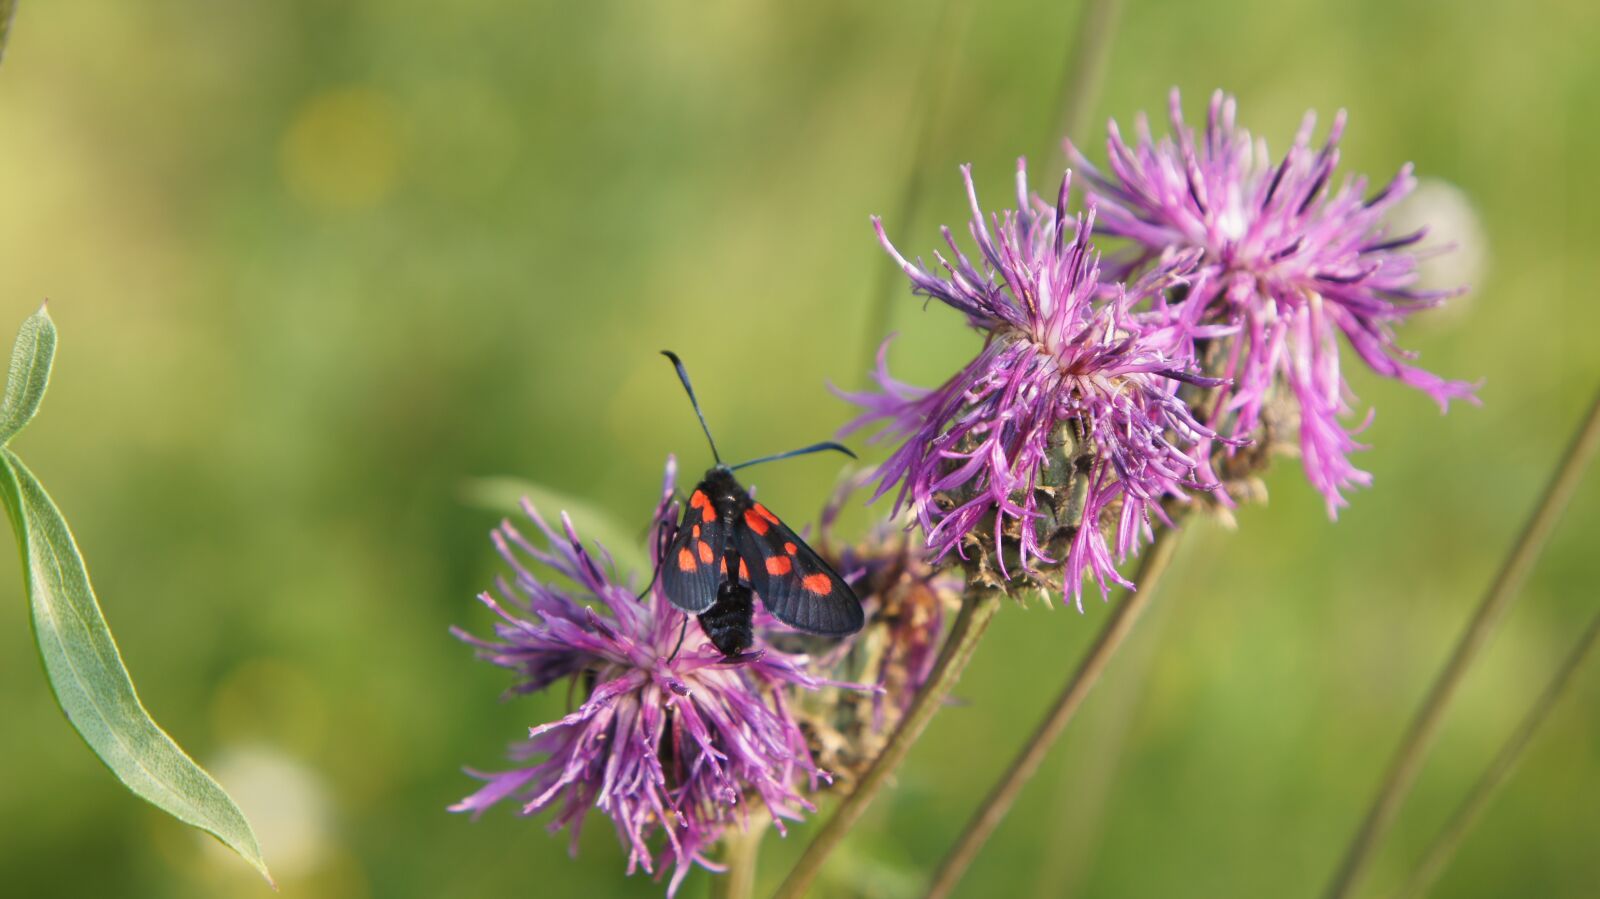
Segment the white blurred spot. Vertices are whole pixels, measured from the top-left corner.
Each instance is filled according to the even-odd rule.
[[[322,863],[331,849],[327,793],[314,771],[299,761],[268,747],[255,746],[231,749],[209,769],[239,805],[253,827],[265,859],[280,884],[310,874]],[[222,861],[234,867],[239,863],[229,854]]]
[[[1453,246],[1450,251],[1427,256],[1419,261],[1419,286],[1425,289],[1443,289],[1468,288],[1467,294],[1450,301],[1444,308],[1459,308],[1480,286],[1487,268],[1488,256],[1487,239],[1478,212],[1465,192],[1449,182],[1435,179],[1422,179],[1415,190],[1392,210],[1388,218],[1392,234],[1401,235],[1426,227],[1429,235],[1420,246],[1425,250]]]

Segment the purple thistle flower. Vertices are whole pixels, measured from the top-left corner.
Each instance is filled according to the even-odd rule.
[[[660,877],[669,861],[674,868],[667,894],[672,896],[693,864],[720,871],[705,852],[730,826],[745,826],[752,802],[759,800],[778,828],[813,808],[794,788],[801,774],[813,790],[826,775],[815,766],[784,692],[821,685],[800,667],[801,659],[765,649],[733,666],[692,626],[674,659],[685,615],[670,606],[658,587],[642,602],[589,554],[564,514],[560,530],[550,527],[525,499],[524,511],[544,536],[549,548],[540,550],[506,521],[492,534],[495,546],[515,575],[479,598],[500,617],[493,639],[479,639],[456,629],[457,636],[477,647],[482,658],[518,673],[513,693],[535,692],[569,676],[584,679],[589,694],[579,708],[559,720],[537,726],[510,752],[518,766],[495,773],[469,772],[486,784],[450,809],[477,813],[515,796],[526,816],[554,807],[550,830],[569,828],[574,854],[581,825],[591,806],[610,817],[628,857],[628,874],[640,867]],[[657,556],[674,529],[674,463],[669,457],[661,502],[656,512]],[[538,561],[572,583],[568,586],[537,579],[523,559]]]
[[[1144,116],[1137,118],[1137,148],[1125,143],[1114,122],[1109,125],[1109,175],[1096,170],[1069,141],[1067,151],[1089,182],[1087,190],[1099,203],[1105,233],[1135,241],[1140,251],[1120,274],[1133,274],[1181,252],[1203,253],[1185,304],[1202,305],[1195,320],[1236,322],[1240,329],[1217,373],[1230,380],[1206,425],[1221,430],[1230,414],[1233,438],[1254,436],[1281,382],[1298,408],[1302,462],[1309,481],[1324,495],[1331,516],[1345,503],[1341,489],[1371,482],[1348,458],[1361,444],[1340,420],[1351,411],[1352,391],[1342,375],[1337,336],[1342,333],[1359,358],[1374,371],[1426,392],[1445,410],[1452,399],[1475,400],[1474,385],[1440,378],[1409,363],[1413,356],[1397,347],[1392,326],[1419,310],[1437,305],[1458,292],[1416,290],[1418,245],[1425,231],[1392,237],[1385,229],[1384,215],[1416,185],[1409,163],[1370,198],[1365,178],[1350,177],[1331,187],[1346,114],[1341,110],[1320,150],[1309,144],[1316,117],[1308,112],[1287,154],[1273,166],[1265,145],[1235,125],[1235,100],[1219,91],[1213,95],[1203,135],[1184,125],[1177,89],[1169,99],[1173,137],[1154,141]]]
[[[935,391],[913,389],[890,378],[881,351],[876,378],[883,392],[844,395],[867,410],[845,432],[882,422],[885,436],[904,440],[879,471],[878,497],[900,484],[896,507],[909,506],[925,531],[935,560],[955,549],[966,558],[966,543],[980,527],[991,526],[996,547],[1012,528],[1021,571],[1034,574],[1036,561],[1052,562],[1046,544],[1067,538],[1062,583],[1080,603],[1086,573],[1108,594],[1111,582],[1132,586],[1117,573],[1103,526],[1114,525],[1116,559],[1125,559],[1153,534],[1151,517],[1170,525],[1160,502],[1185,498],[1184,488],[1218,489],[1198,482],[1194,447],[1215,434],[1196,421],[1177,391],[1180,382],[1212,387],[1220,382],[1197,375],[1191,349],[1195,326],[1167,306],[1160,295],[1193,265],[1195,254],[1176,256],[1130,287],[1101,283],[1097,255],[1089,242],[1095,213],[1069,221],[1065,208],[1070,177],[1064,178],[1053,207],[1027,192],[1025,165],[1018,160],[1016,208],[985,218],[967,166],[962,169],[972,213],[969,229],[981,253],[976,266],[943,229],[952,256],[936,254],[943,276],[906,260],[888,240],[880,220],[873,219],[881,243],[911,279],[914,291],[940,300],[964,313],[972,326],[986,333],[986,344],[977,357]],[[1087,483],[1078,520],[1043,523],[1047,510],[1040,508],[1041,476],[1065,443],[1075,444],[1076,478]],[[1003,553],[996,553],[1002,577],[1010,577]],[[1151,311],[1135,313],[1132,307],[1148,299]]]

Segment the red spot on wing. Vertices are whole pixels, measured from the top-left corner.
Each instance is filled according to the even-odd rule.
[[[753,506],[754,511],[763,518],[770,524],[781,524],[780,520],[764,506],[756,502]]]
[[[765,564],[766,569],[769,575],[776,576],[781,576],[789,574],[792,570],[793,565],[791,559],[785,556],[774,556],[766,559]]]
[[[803,588],[809,592],[820,596],[829,594],[832,589],[832,578],[824,573],[816,573],[803,577],[802,582]]]
[[[763,516],[758,512],[762,507],[758,505],[744,511],[744,520],[747,526],[758,536],[764,536],[770,528],[769,516]]]
[[[784,550],[788,555],[793,556],[797,553],[797,547],[795,543],[791,542],[786,542],[784,545]]]
[[[691,536],[696,539],[700,538],[701,532],[701,528],[699,524],[695,524],[692,528]]]
[[[690,502],[690,508],[698,508],[702,510],[702,521],[709,522],[715,520],[716,514],[711,502],[704,492],[698,489],[691,495]]]
[[[680,549],[678,557],[678,566],[682,572],[692,572],[697,566],[694,555],[688,548]]]
[[[713,554],[711,546],[706,541],[700,541],[697,546],[698,555],[702,562],[709,563],[713,560]]]
[[[750,580],[748,567],[744,559],[741,558],[739,568],[739,574],[741,579],[746,581]]]

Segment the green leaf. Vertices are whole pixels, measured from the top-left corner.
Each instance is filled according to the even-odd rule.
[[[27,425],[37,411],[46,389],[56,343],[56,330],[45,306],[41,306],[21,327],[15,343],[3,397],[0,401],[0,446],[4,445]]]
[[[470,505],[504,515],[520,516],[522,512],[521,500],[526,497],[553,526],[557,523],[559,513],[566,512],[573,522],[574,528],[588,543],[603,546],[617,564],[620,574],[649,573],[652,568],[644,548],[647,532],[645,528],[629,529],[617,523],[609,514],[586,502],[541,484],[512,477],[487,477],[467,481],[463,487],[463,497]]]
[[[234,801],[151,718],[142,705],[99,606],[69,526],[41,484],[5,443],[23,429],[36,413],[46,390],[56,343],[56,330],[43,306],[19,330],[0,407],[0,501],[5,505],[18,541],[36,641],[46,673],[62,710],[91,749],[131,791],[177,818],[214,835],[271,880],[252,829]]]
[[[242,812],[224,790],[152,720],[141,703],[98,604],[81,557],[66,521],[41,485],[13,452],[0,448],[0,493],[10,514],[20,546],[36,639],[44,666],[61,708],[94,752],[130,790],[180,820],[214,835],[271,880],[255,837]]]

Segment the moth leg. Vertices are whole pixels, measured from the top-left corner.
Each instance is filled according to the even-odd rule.
[[[659,528],[657,534],[656,554],[657,558],[650,578],[642,591],[636,596],[636,601],[642,602],[650,593],[660,576],[661,572],[669,554],[668,550],[675,535],[676,528]]]
[[[685,639],[689,617],[688,615],[684,615],[680,629],[680,633],[675,646],[672,652],[666,661],[668,665],[674,660],[681,650]]]

